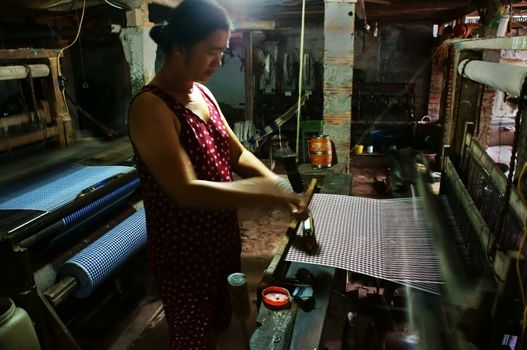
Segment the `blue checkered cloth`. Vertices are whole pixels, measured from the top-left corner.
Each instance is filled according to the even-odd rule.
[[[37,178],[32,178],[10,187],[6,189],[0,189],[0,210],[7,210],[11,209],[52,211],[72,202],[81,191],[99,182],[121,173],[128,173],[136,170],[135,168],[123,166],[85,166],[74,164],[70,164],[43,174]]]
[[[75,295],[80,298],[88,297],[92,291],[102,284],[111,274],[117,270],[133,255],[145,246],[147,241],[145,214],[144,209],[141,209],[125,220],[70,259],[62,266],[59,272],[61,276],[73,276],[77,280],[79,287]]]

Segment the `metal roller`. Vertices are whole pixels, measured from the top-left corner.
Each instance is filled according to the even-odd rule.
[[[469,79],[491,87],[505,92],[514,96],[520,96],[521,89],[527,75],[527,67],[520,66],[509,64],[488,62],[479,60],[474,60],[464,59],[458,66],[458,73]]]

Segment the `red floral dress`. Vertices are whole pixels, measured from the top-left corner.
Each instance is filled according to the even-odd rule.
[[[229,326],[231,315],[231,306],[228,293],[227,276],[231,273],[240,271],[241,238],[236,210],[211,210],[182,208],[172,201],[154,178],[137,150],[135,150],[138,172],[140,177],[146,216],[148,242],[147,248],[150,267],[160,289],[167,323],[169,327],[171,339],[171,349],[189,350],[194,349],[207,349],[210,330],[223,331]],[[182,146],[188,155],[198,179],[219,182],[232,182],[232,171],[230,162],[229,137],[217,107],[202,87],[197,84],[207,103],[210,113],[209,121],[205,122],[170,95],[154,85],[147,85],[138,94],[148,92],[154,94],[163,100],[181,124],[180,139]]]

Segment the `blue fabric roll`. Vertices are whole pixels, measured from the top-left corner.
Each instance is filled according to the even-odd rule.
[[[133,255],[145,246],[147,238],[146,233],[146,225],[144,209],[141,209],[132,215],[70,259],[61,267],[59,274],[63,276],[68,275],[73,276],[79,282],[79,287],[75,295],[80,298],[88,297],[94,289],[101,285],[110,275],[118,269]]]
[[[121,173],[128,173],[136,170],[132,167],[120,166],[83,166],[75,164],[70,164],[43,174],[37,178],[33,178],[6,189],[2,189],[3,193],[0,193],[0,209],[38,210],[47,211],[52,211],[64,205],[71,203],[81,191],[99,182]]]
[[[102,207],[103,207],[109,203],[114,203],[118,200],[125,197],[131,193],[139,187],[140,182],[141,181],[137,178],[125,184],[121,187],[112,192],[111,192],[104,196],[85,206],[63,218],[63,222],[66,227],[70,225],[78,222]]]

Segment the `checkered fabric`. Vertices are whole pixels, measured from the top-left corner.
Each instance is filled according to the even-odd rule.
[[[90,295],[94,289],[101,285],[109,276],[119,268],[133,255],[145,246],[147,238],[145,216],[143,208],[132,215],[70,259],[64,263],[59,272],[61,276],[69,275],[75,277],[79,284],[76,296],[80,298],[84,298]]]
[[[132,167],[120,166],[83,166],[75,164],[70,164],[42,174],[37,178],[28,179],[16,185],[5,189],[1,189],[0,196],[0,209],[10,209],[33,210],[52,211],[73,201],[81,191],[99,182],[121,173],[128,173],[136,170]]]
[[[430,228],[425,224],[422,203],[419,198],[389,199],[382,200],[339,195],[315,194],[309,206],[313,214],[317,238],[320,248],[318,254],[310,255],[292,245],[285,260],[298,262],[330,266],[404,284],[433,293],[439,293],[439,284],[444,283],[439,268],[438,258],[435,250]]]

